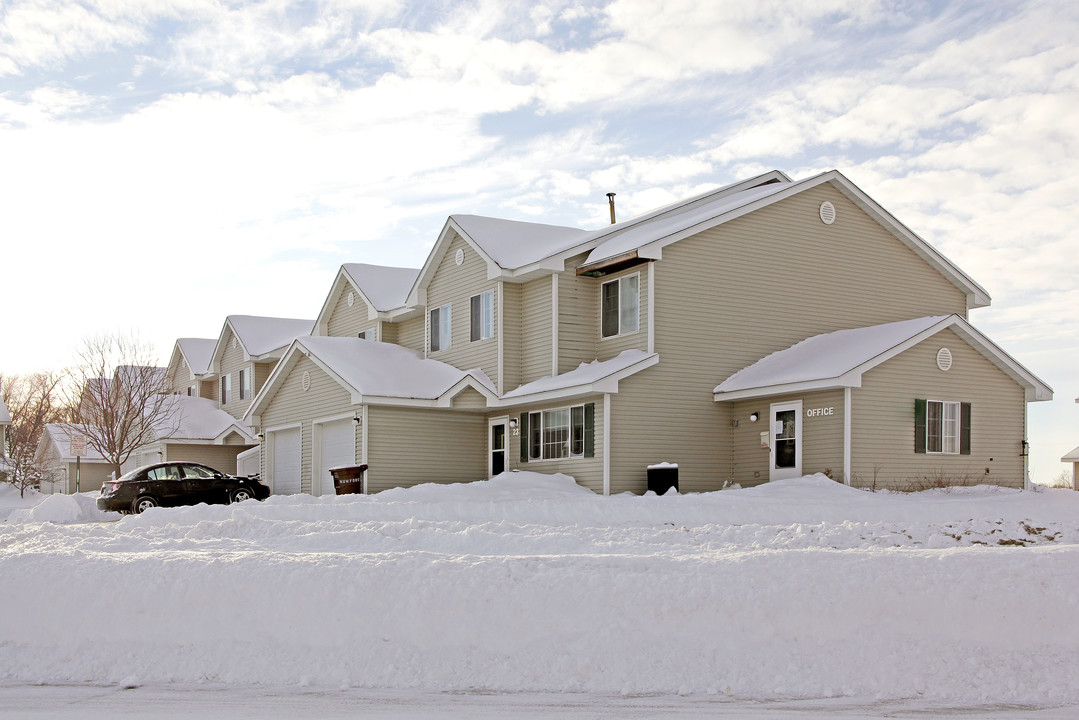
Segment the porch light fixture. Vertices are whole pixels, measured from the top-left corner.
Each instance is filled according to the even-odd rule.
[[[514,430],[517,428],[518,424],[518,420],[515,418],[511,418],[509,421],[509,426],[510,430]]]
[[[759,417],[759,413],[755,411],[750,414],[749,418],[751,422],[755,422],[758,421]]]
[[[358,413],[354,413],[353,421],[354,425],[359,426],[361,422],[361,418]]]
[[[257,439],[260,443],[264,441],[265,439],[265,435],[261,432],[259,433],[258,433],[256,437]]]

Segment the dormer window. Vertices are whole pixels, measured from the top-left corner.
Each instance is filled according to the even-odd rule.
[[[601,337],[606,338],[637,332],[639,328],[639,283],[640,277],[638,272],[601,284]]]

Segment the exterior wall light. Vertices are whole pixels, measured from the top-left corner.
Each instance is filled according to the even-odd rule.
[[[358,413],[354,413],[353,421],[354,425],[359,426],[361,423],[361,418],[359,414]]]
[[[755,411],[750,414],[749,418],[751,422],[755,422],[758,421],[759,417],[759,413]]]
[[[260,443],[264,441],[265,439],[265,435],[261,432],[259,432],[256,437],[257,439]]]
[[[509,427],[511,430],[515,430],[517,428],[518,424],[518,420],[515,418],[511,418],[509,421]]]

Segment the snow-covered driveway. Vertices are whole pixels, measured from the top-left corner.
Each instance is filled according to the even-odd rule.
[[[0,527],[0,607],[21,609],[0,615],[0,679],[7,683],[196,684],[342,692],[365,688],[405,691],[581,692],[627,698],[648,694],[737,701],[842,698],[876,702],[897,699],[967,704],[1079,704],[1079,493],[972,488],[905,495],[854,491],[820,476],[702,495],[600,498],[562,478],[516,472],[485,483],[395,490],[369,497],[282,497],[230,506],[157,509],[112,523],[92,509],[92,498],[51,496],[34,507],[14,510]]]

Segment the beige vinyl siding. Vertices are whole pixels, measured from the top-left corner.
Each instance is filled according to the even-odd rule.
[[[447,363],[462,369],[481,368],[497,385],[498,377],[497,336],[474,342],[470,341],[470,297],[486,291],[494,291],[494,328],[498,329],[498,314],[502,311],[498,306],[497,281],[487,280],[487,267],[485,262],[461,237],[455,237],[427,287],[427,312],[444,305],[451,305],[451,328],[452,338],[449,349],[429,353],[427,357]],[[463,251],[464,259],[462,265],[456,265],[455,256],[458,250]]]
[[[467,388],[452,399],[452,406],[454,410],[485,410],[487,407],[487,401],[485,396],[475,390]]]
[[[225,375],[231,376],[231,385],[230,402],[220,407],[235,418],[242,418],[248,408],[253,397],[254,389],[253,378],[251,393],[241,400],[240,395],[240,387],[239,370],[243,369],[250,374],[252,363],[244,360],[244,351],[242,345],[236,340],[234,348],[234,334],[228,330],[224,339],[224,348],[219,363],[218,388],[220,388],[221,378]],[[220,395],[216,398],[220,401]]]
[[[377,322],[368,319],[369,313],[368,305],[350,283],[344,282],[338,292],[334,306],[327,320],[327,335],[333,337],[356,337],[359,331],[372,329]],[[347,301],[350,292],[354,293],[354,304],[350,307]]]
[[[226,474],[234,474],[236,467],[236,455],[252,446],[248,445],[223,445],[172,443],[166,443],[164,453],[164,461],[185,461],[202,463]]]
[[[111,478],[114,468],[111,464],[98,462],[82,462],[79,471],[79,492],[98,492],[105,481]],[[63,465],[67,468],[68,486],[66,494],[74,494],[76,490],[76,462],[70,462]]]
[[[219,403],[220,399],[218,391],[218,380],[215,378],[207,380],[201,381],[198,389],[201,397]]]
[[[770,405],[801,400],[802,452],[802,470],[804,474],[824,473],[839,481],[843,481],[843,452],[844,394],[842,390],[829,391],[792,395],[785,395],[740,401],[730,404],[731,419],[738,422],[738,426],[729,425],[733,455],[733,481],[745,487],[769,481],[770,461],[769,448],[761,446],[761,433],[769,433]],[[830,407],[832,415],[807,416],[807,410]],[[759,413],[759,421],[752,422],[749,415],[754,412]]]
[[[393,342],[416,351],[422,354],[425,349],[425,342],[426,320],[423,314],[416,317],[394,324],[396,329],[395,338],[391,339],[390,333],[386,333],[385,342]]]
[[[311,493],[312,429],[312,420],[351,413],[355,411],[349,394],[334,380],[329,377],[310,359],[293,355],[295,365],[288,369],[283,382],[261,413],[261,425],[262,429],[301,423],[301,491]],[[310,387],[306,392],[302,387],[302,378],[305,371],[310,373]],[[263,472],[267,471],[263,464]]]
[[[502,315],[503,375],[501,384],[496,384],[503,393],[522,385],[522,284],[501,282],[503,311]]]
[[[600,334],[597,295],[600,281],[590,277],[577,276],[575,271],[587,256],[583,254],[567,261],[565,271],[559,274],[558,304],[559,316],[558,325],[559,373],[565,373],[577,368],[582,362],[590,362],[597,358],[597,342]]]
[[[406,487],[427,482],[450,483],[482,480],[487,477],[487,427],[484,415],[441,410],[380,406],[368,406],[368,492],[376,492],[394,487]]]
[[[596,279],[592,299],[592,312],[595,319],[596,358],[602,361],[610,359],[629,349],[647,351],[648,347],[648,291],[648,262],[626,270]],[[639,284],[639,315],[638,330],[606,338],[601,337],[601,300],[602,284],[632,275],[637,275]]]
[[[905,490],[943,477],[955,483],[992,483],[1019,488],[1023,487],[1023,458],[1019,455],[1024,436],[1026,404],[1023,389],[950,330],[945,330],[866,373],[861,387],[852,391],[852,475],[855,486],[870,486],[876,479],[876,486]],[[914,452],[914,402],[916,398],[971,403],[971,455],[919,454]],[[953,357],[953,367],[947,372],[940,371],[936,364],[936,355],[940,347],[948,347]]]
[[[521,289],[521,349],[520,353],[521,371],[520,383],[527,383],[552,374],[553,355],[552,336],[552,279],[547,276],[525,283]]]
[[[262,388],[276,365],[277,361],[272,361],[268,362],[263,362],[253,363],[253,370],[252,399]]]
[[[187,367],[182,355],[177,347],[174,351],[166,372],[166,385],[170,392],[186,395],[187,389],[192,383],[190,370]]]
[[[604,487],[603,477],[604,405],[602,395],[579,400],[570,400],[524,408],[515,408],[508,411],[508,417],[519,421],[522,414],[591,403],[594,405],[594,458],[568,458],[553,460],[531,460],[521,463],[521,444],[528,442],[523,432],[515,436],[511,432],[507,445],[508,458],[507,469],[527,471],[548,474],[560,473],[573,477],[577,483],[597,493],[603,493]]]
[[[766,356],[816,334],[924,316],[953,313],[965,315],[965,295],[829,185],[813,189],[663,248],[663,259],[655,262],[655,348],[660,364],[622,382],[619,394],[612,396],[612,488],[640,490],[646,487],[644,465],[664,460],[679,463],[681,490],[713,490],[732,477],[729,407],[712,401],[711,390],[730,375]],[[837,219],[831,227],[820,222],[818,209],[824,199],[836,205]],[[665,458],[645,452],[643,448],[665,448]]]

